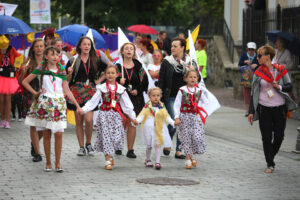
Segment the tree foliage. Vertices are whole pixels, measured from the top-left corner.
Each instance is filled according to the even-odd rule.
[[[223,17],[224,0],[146,0],[142,1],[138,0],[128,0],[124,1],[116,0],[85,0],[85,23],[89,26],[96,28],[104,26],[114,28],[119,27],[127,27],[133,24],[162,25],[167,26],[172,25],[187,28],[200,23],[203,21],[221,21]],[[51,10],[52,26],[57,26],[58,17],[61,15],[66,16],[71,23],[81,23],[81,0],[65,1],[67,0],[51,0]],[[7,3],[14,3],[19,5],[14,15],[28,23],[29,23],[29,0],[6,0]]]

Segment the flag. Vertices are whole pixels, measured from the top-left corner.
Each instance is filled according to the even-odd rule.
[[[86,35],[86,36],[90,38],[93,43],[94,44],[93,34],[92,33],[92,29],[89,29]],[[95,46],[96,45],[94,45],[94,46]]]
[[[208,116],[209,116],[220,107],[220,105],[217,99],[206,87],[203,79],[201,78],[200,82],[199,82],[198,86],[203,92],[203,99],[202,105],[203,109],[207,112]],[[189,29],[188,33],[189,45],[190,48],[189,53],[191,61],[192,62],[194,61],[196,64],[200,75],[201,77],[201,73],[199,70],[199,65],[198,67],[196,52],[192,36],[192,35]]]
[[[193,43],[194,44],[195,43],[199,33],[200,25],[200,23],[194,30],[192,33]],[[189,37],[186,41],[187,46],[186,44],[186,50],[189,50]]]
[[[76,125],[75,114],[73,110],[68,110],[67,108],[67,122],[73,125]]]
[[[0,3],[0,15],[5,15],[12,16],[14,12],[18,5],[16,4]]]
[[[200,70],[199,72],[199,67],[197,61],[197,57],[195,48],[194,44],[190,30],[188,31],[189,47],[190,47],[189,50],[189,54],[191,61],[190,60],[191,64],[193,61],[196,63],[198,71],[200,75],[201,76],[202,76]],[[205,87],[205,84],[203,79],[201,77],[201,79],[199,84],[203,87]]]

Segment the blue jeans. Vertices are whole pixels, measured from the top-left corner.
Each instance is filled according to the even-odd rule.
[[[165,105],[168,112],[173,120],[174,120],[174,107],[175,97],[171,97],[166,101]],[[176,131],[176,128],[174,128],[170,125],[168,125],[168,128],[171,139],[173,139],[173,137]],[[177,136],[176,147],[176,151],[181,151],[181,148],[180,150],[179,146],[181,143],[179,139],[178,138],[178,134]]]

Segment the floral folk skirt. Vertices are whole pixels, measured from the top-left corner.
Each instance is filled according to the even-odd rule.
[[[80,106],[81,107],[83,107],[86,103],[89,99],[90,100],[95,93],[96,91],[96,87],[94,83],[89,83],[89,85],[85,85],[85,82],[76,82],[74,85],[70,86],[70,89],[76,100]],[[67,97],[67,105],[68,109],[76,111],[76,107]],[[98,109],[97,106],[94,111]]]
[[[28,112],[25,120],[25,124],[30,126],[34,126],[48,129],[53,130],[59,130],[67,128],[66,107],[66,102],[64,97],[55,98],[51,98],[44,95],[40,95],[38,99],[32,103],[32,104]]]
[[[188,113],[181,113],[180,116],[181,124],[179,125],[178,136],[180,141],[182,142],[179,148],[183,148],[186,154],[192,155],[195,154],[203,154],[206,150],[205,136],[205,132],[203,126],[203,124],[199,115],[198,114]]]
[[[96,141],[94,147],[96,151],[102,152],[106,155],[112,155],[114,154],[116,150],[121,150],[123,149],[125,133],[124,128],[122,122],[122,118],[119,113],[113,110],[104,111],[100,110],[99,110],[96,123],[97,127],[97,132]]]

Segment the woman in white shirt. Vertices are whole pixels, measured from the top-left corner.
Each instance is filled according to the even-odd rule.
[[[140,42],[140,47],[143,53],[142,54],[140,57],[140,61],[143,63],[146,68],[147,68],[149,64],[153,64],[153,60],[152,55],[153,51],[153,47],[149,39],[145,38],[143,38]]]

